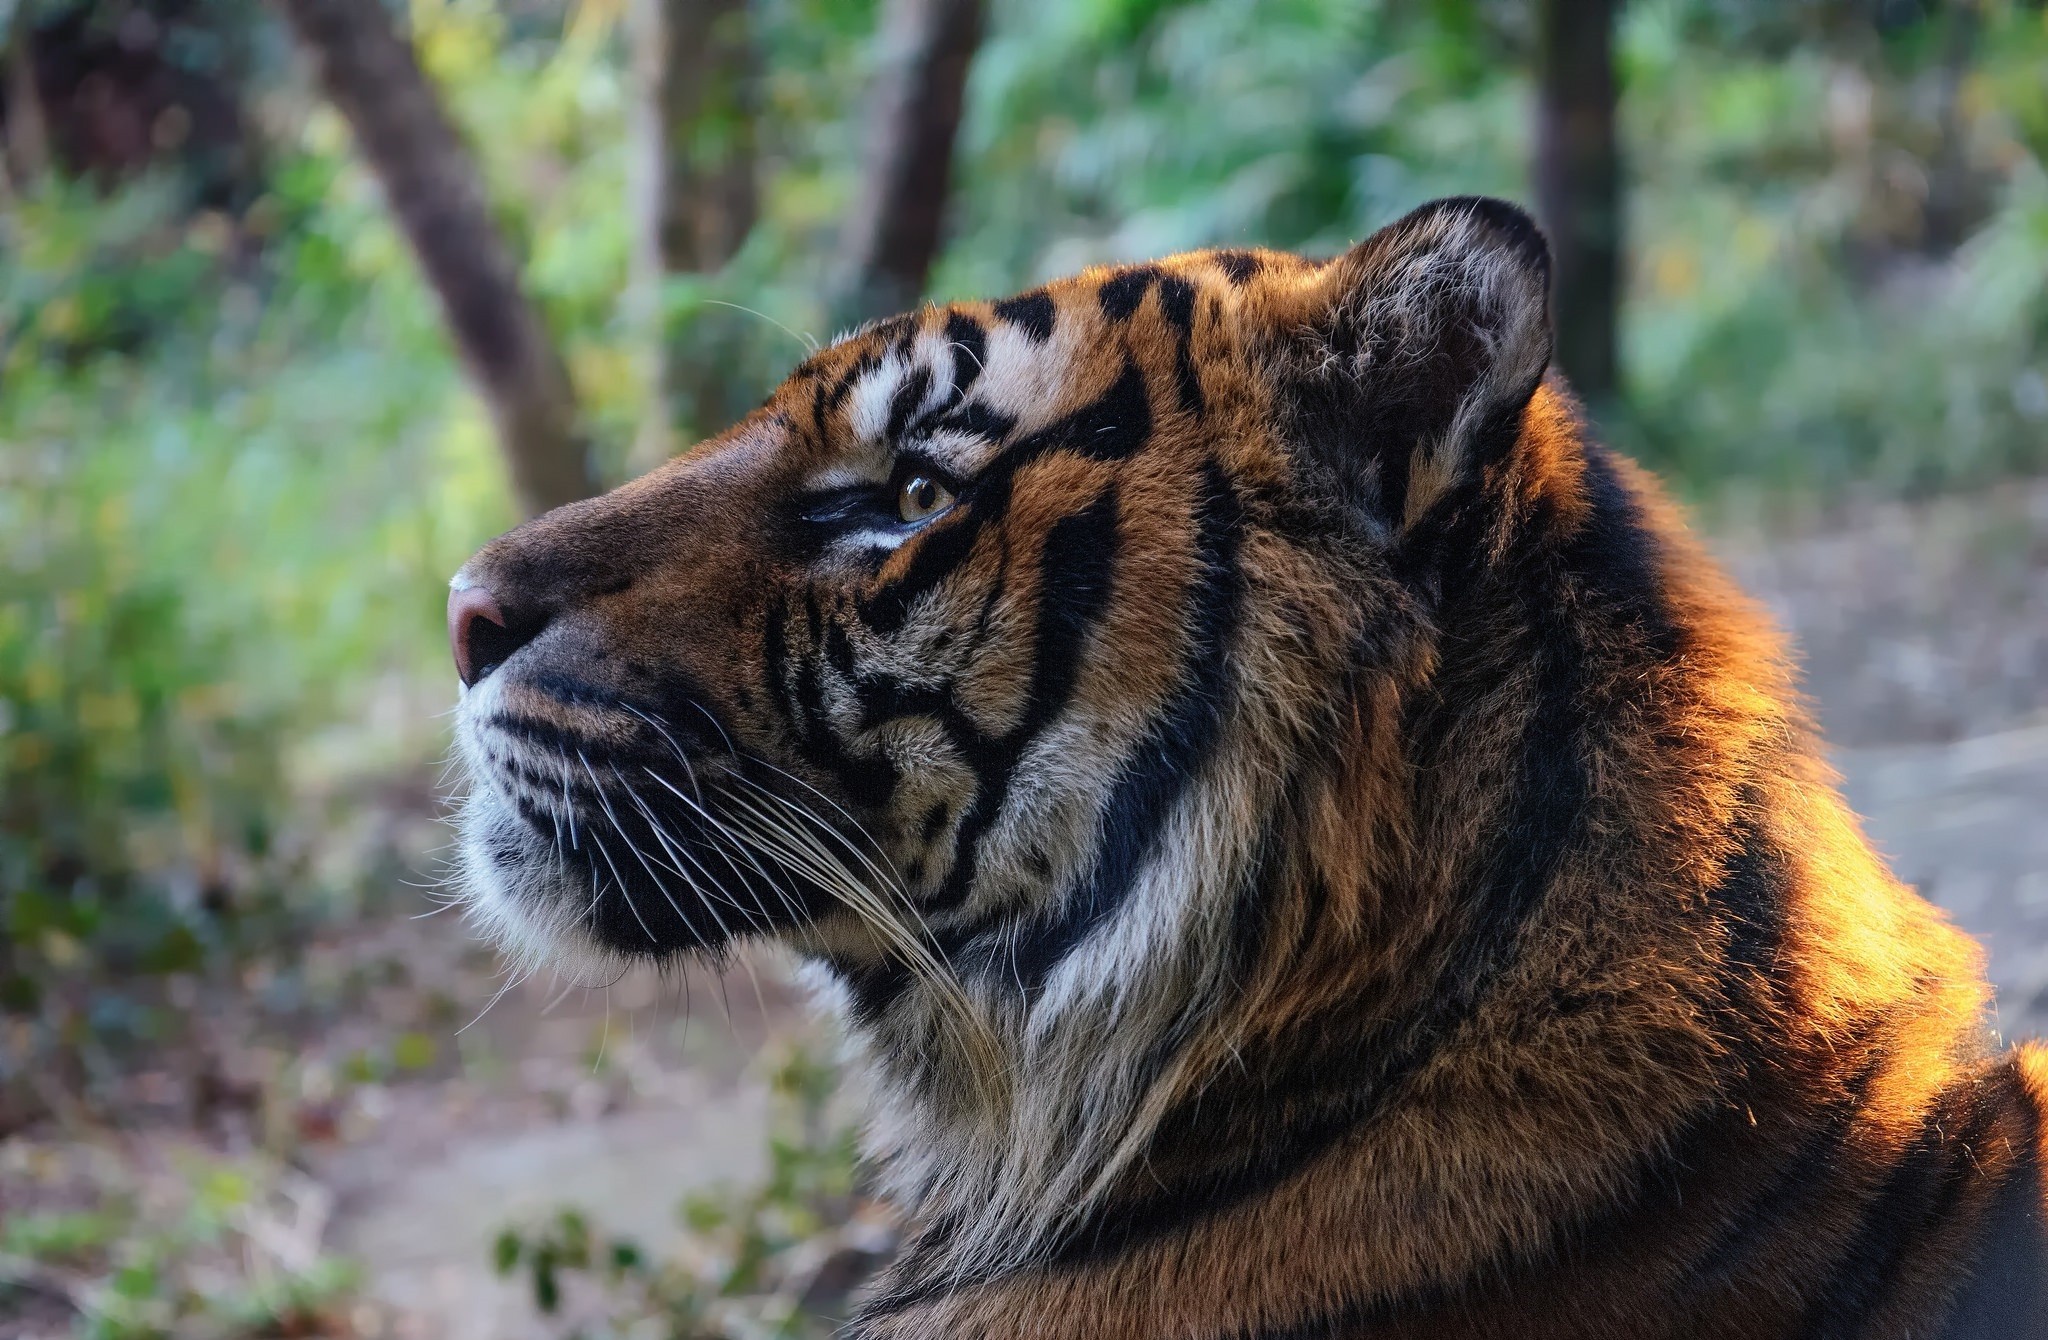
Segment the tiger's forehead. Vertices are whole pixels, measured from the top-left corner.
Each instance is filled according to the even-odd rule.
[[[868,326],[813,357],[796,371],[777,397],[784,421],[797,428],[806,448],[805,485],[828,489],[887,477],[902,454],[913,453],[964,479],[977,473],[1011,440],[1031,434],[1099,398],[1132,365],[1156,366],[1170,378],[1176,349],[1183,360],[1200,295],[1218,314],[1262,274],[1299,269],[1300,259],[1269,252],[1196,252],[1142,265],[1091,270],[1003,300],[931,307]]]
[[[1001,303],[958,303],[890,319],[856,333],[799,370],[790,387],[807,409],[812,461],[806,483],[818,488],[887,476],[897,457],[911,451],[964,478],[978,472],[1005,442],[1051,421],[1078,393],[1076,381],[1086,381],[1086,363],[1103,335],[1077,316],[1061,322],[1053,289]]]

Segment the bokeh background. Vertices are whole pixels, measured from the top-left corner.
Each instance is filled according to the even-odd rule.
[[[2048,1023],[2048,135],[2048,16],[2039,0],[334,0],[330,0],[0,0],[0,1337],[561,1336],[729,1337],[819,1334],[890,1240],[886,1212],[863,1197],[824,1035],[771,958],[567,993],[505,978],[437,900],[447,748],[443,583],[473,547],[533,509],[624,478],[724,427],[833,330],[926,296],[991,295],[1082,266],[1222,242],[1332,252],[1433,195],[1494,192],[1536,205],[1560,249],[1560,351],[1608,437],[1669,477],[1719,551],[1794,633],[1850,794],[1901,871],[1987,940],[2008,1035]]]

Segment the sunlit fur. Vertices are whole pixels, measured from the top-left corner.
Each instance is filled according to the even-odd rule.
[[[868,1145],[914,1231],[852,1328],[859,1337],[1883,1337],[2029,1334],[2042,1317],[2039,1051],[1993,1051],[1979,950],[1883,868],[1835,792],[1776,641],[1638,469],[1593,442],[1549,362],[1547,250],[1525,215],[1496,201],[1430,205],[1330,262],[1228,250],[1086,273],[998,303],[960,302],[867,327],[811,358],[748,420],[689,456],[605,497],[557,511],[488,546],[457,578],[497,597],[506,628],[475,626],[484,673],[457,718],[475,786],[464,819],[466,880],[477,923],[523,956],[599,976],[623,960],[720,951],[750,934],[789,942],[844,1017],[877,1097]],[[913,523],[894,504],[911,472],[933,473],[958,501]]]

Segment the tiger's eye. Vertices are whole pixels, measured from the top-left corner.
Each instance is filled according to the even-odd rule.
[[[922,520],[944,510],[954,502],[954,495],[943,485],[926,475],[912,475],[903,484],[898,497],[899,515],[904,522],[913,522]]]

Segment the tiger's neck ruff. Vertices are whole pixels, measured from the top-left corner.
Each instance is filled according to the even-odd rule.
[[[807,362],[758,414],[701,455],[499,540],[466,569],[452,613],[466,679],[462,741],[480,776],[464,840],[479,918],[518,948],[601,963],[769,934],[793,942],[840,1005],[876,1082],[871,1148],[915,1230],[853,1329],[863,1337],[1968,1335],[2039,1290],[2039,1057],[1989,1053],[1979,953],[1875,859],[1833,790],[1775,642],[1638,470],[1590,441],[1549,360],[1544,243],[1512,206],[1465,199],[1427,207],[1326,265],[1268,253],[1201,253],[882,324]]]

